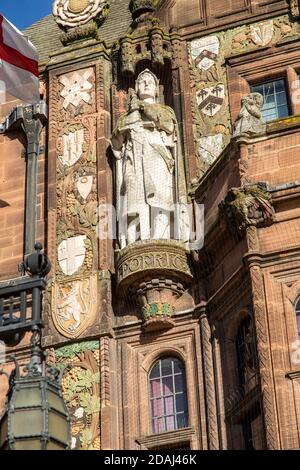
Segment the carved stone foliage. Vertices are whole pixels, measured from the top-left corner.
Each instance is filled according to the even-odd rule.
[[[231,49],[232,53],[234,54],[248,50],[254,49],[259,47],[272,46],[287,36],[299,35],[300,31],[299,25],[290,22],[287,15],[273,20],[267,20],[256,24],[243,26],[230,31],[229,34],[232,38]]]
[[[89,341],[74,344],[56,349],[55,354],[56,366],[61,369],[66,367],[62,381],[63,394],[71,417],[72,441],[72,449],[81,450],[101,450],[100,437],[100,356],[99,352],[100,346],[99,341]]]
[[[97,313],[97,277],[94,275],[87,278],[78,278],[68,282],[60,283],[56,283],[53,290],[52,309],[51,313],[53,322],[60,333],[64,336],[71,338],[78,338],[82,333],[89,326],[95,321]]]
[[[106,15],[109,1],[105,0],[55,0],[53,6],[53,14],[55,17],[58,24],[66,29],[82,26],[94,19],[99,20],[103,19]]]
[[[239,238],[243,237],[246,229],[252,226],[256,227],[268,225],[273,222],[275,213],[273,208],[271,196],[266,187],[262,182],[257,184],[247,185],[243,187],[231,189],[223,202],[219,206],[221,214],[226,220],[230,230]]]

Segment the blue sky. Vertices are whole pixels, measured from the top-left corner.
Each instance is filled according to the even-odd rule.
[[[32,24],[43,17],[51,13],[53,0],[0,0],[0,12],[10,21],[17,27],[21,30]]]

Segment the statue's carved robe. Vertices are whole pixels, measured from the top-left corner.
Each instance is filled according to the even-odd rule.
[[[162,209],[168,211],[174,210],[175,196],[175,167],[177,132],[177,124],[174,112],[171,108],[160,104],[151,104],[143,102],[143,111],[130,111],[119,119],[112,138],[112,147],[115,153],[119,151],[122,164],[122,168],[118,183],[120,196],[123,196],[119,210],[121,214],[134,215],[140,211],[143,205]]]

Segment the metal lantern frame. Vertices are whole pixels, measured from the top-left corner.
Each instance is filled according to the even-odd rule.
[[[0,337],[9,344],[14,344],[19,341],[25,331],[31,331],[31,357],[27,366],[21,367],[14,356],[8,359],[16,364],[10,375],[2,371],[0,373],[6,375],[9,381],[6,409],[0,420],[0,450],[66,450],[71,448],[71,432],[70,419],[67,408],[62,395],[61,382],[63,371],[59,371],[54,365],[48,362],[41,346],[42,328],[42,293],[46,286],[45,276],[50,272],[51,265],[46,255],[41,252],[42,244],[35,243],[35,252],[27,256],[21,266],[23,276],[13,281],[13,285],[0,287]]]

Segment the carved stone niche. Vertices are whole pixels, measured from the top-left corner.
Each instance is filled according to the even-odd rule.
[[[137,242],[130,245],[119,252],[117,258],[117,282],[119,296],[128,297],[134,300],[137,306],[141,308],[141,315],[143,322],[143,328],[147,331],[155,331],[170,328],[174,325],[173,316],[175,312],[175,306],[176,302],[185,292],[191,286],[193,279],[193,275],[190,263],[189,253],[182,243],[170,240],[159,240]]]

